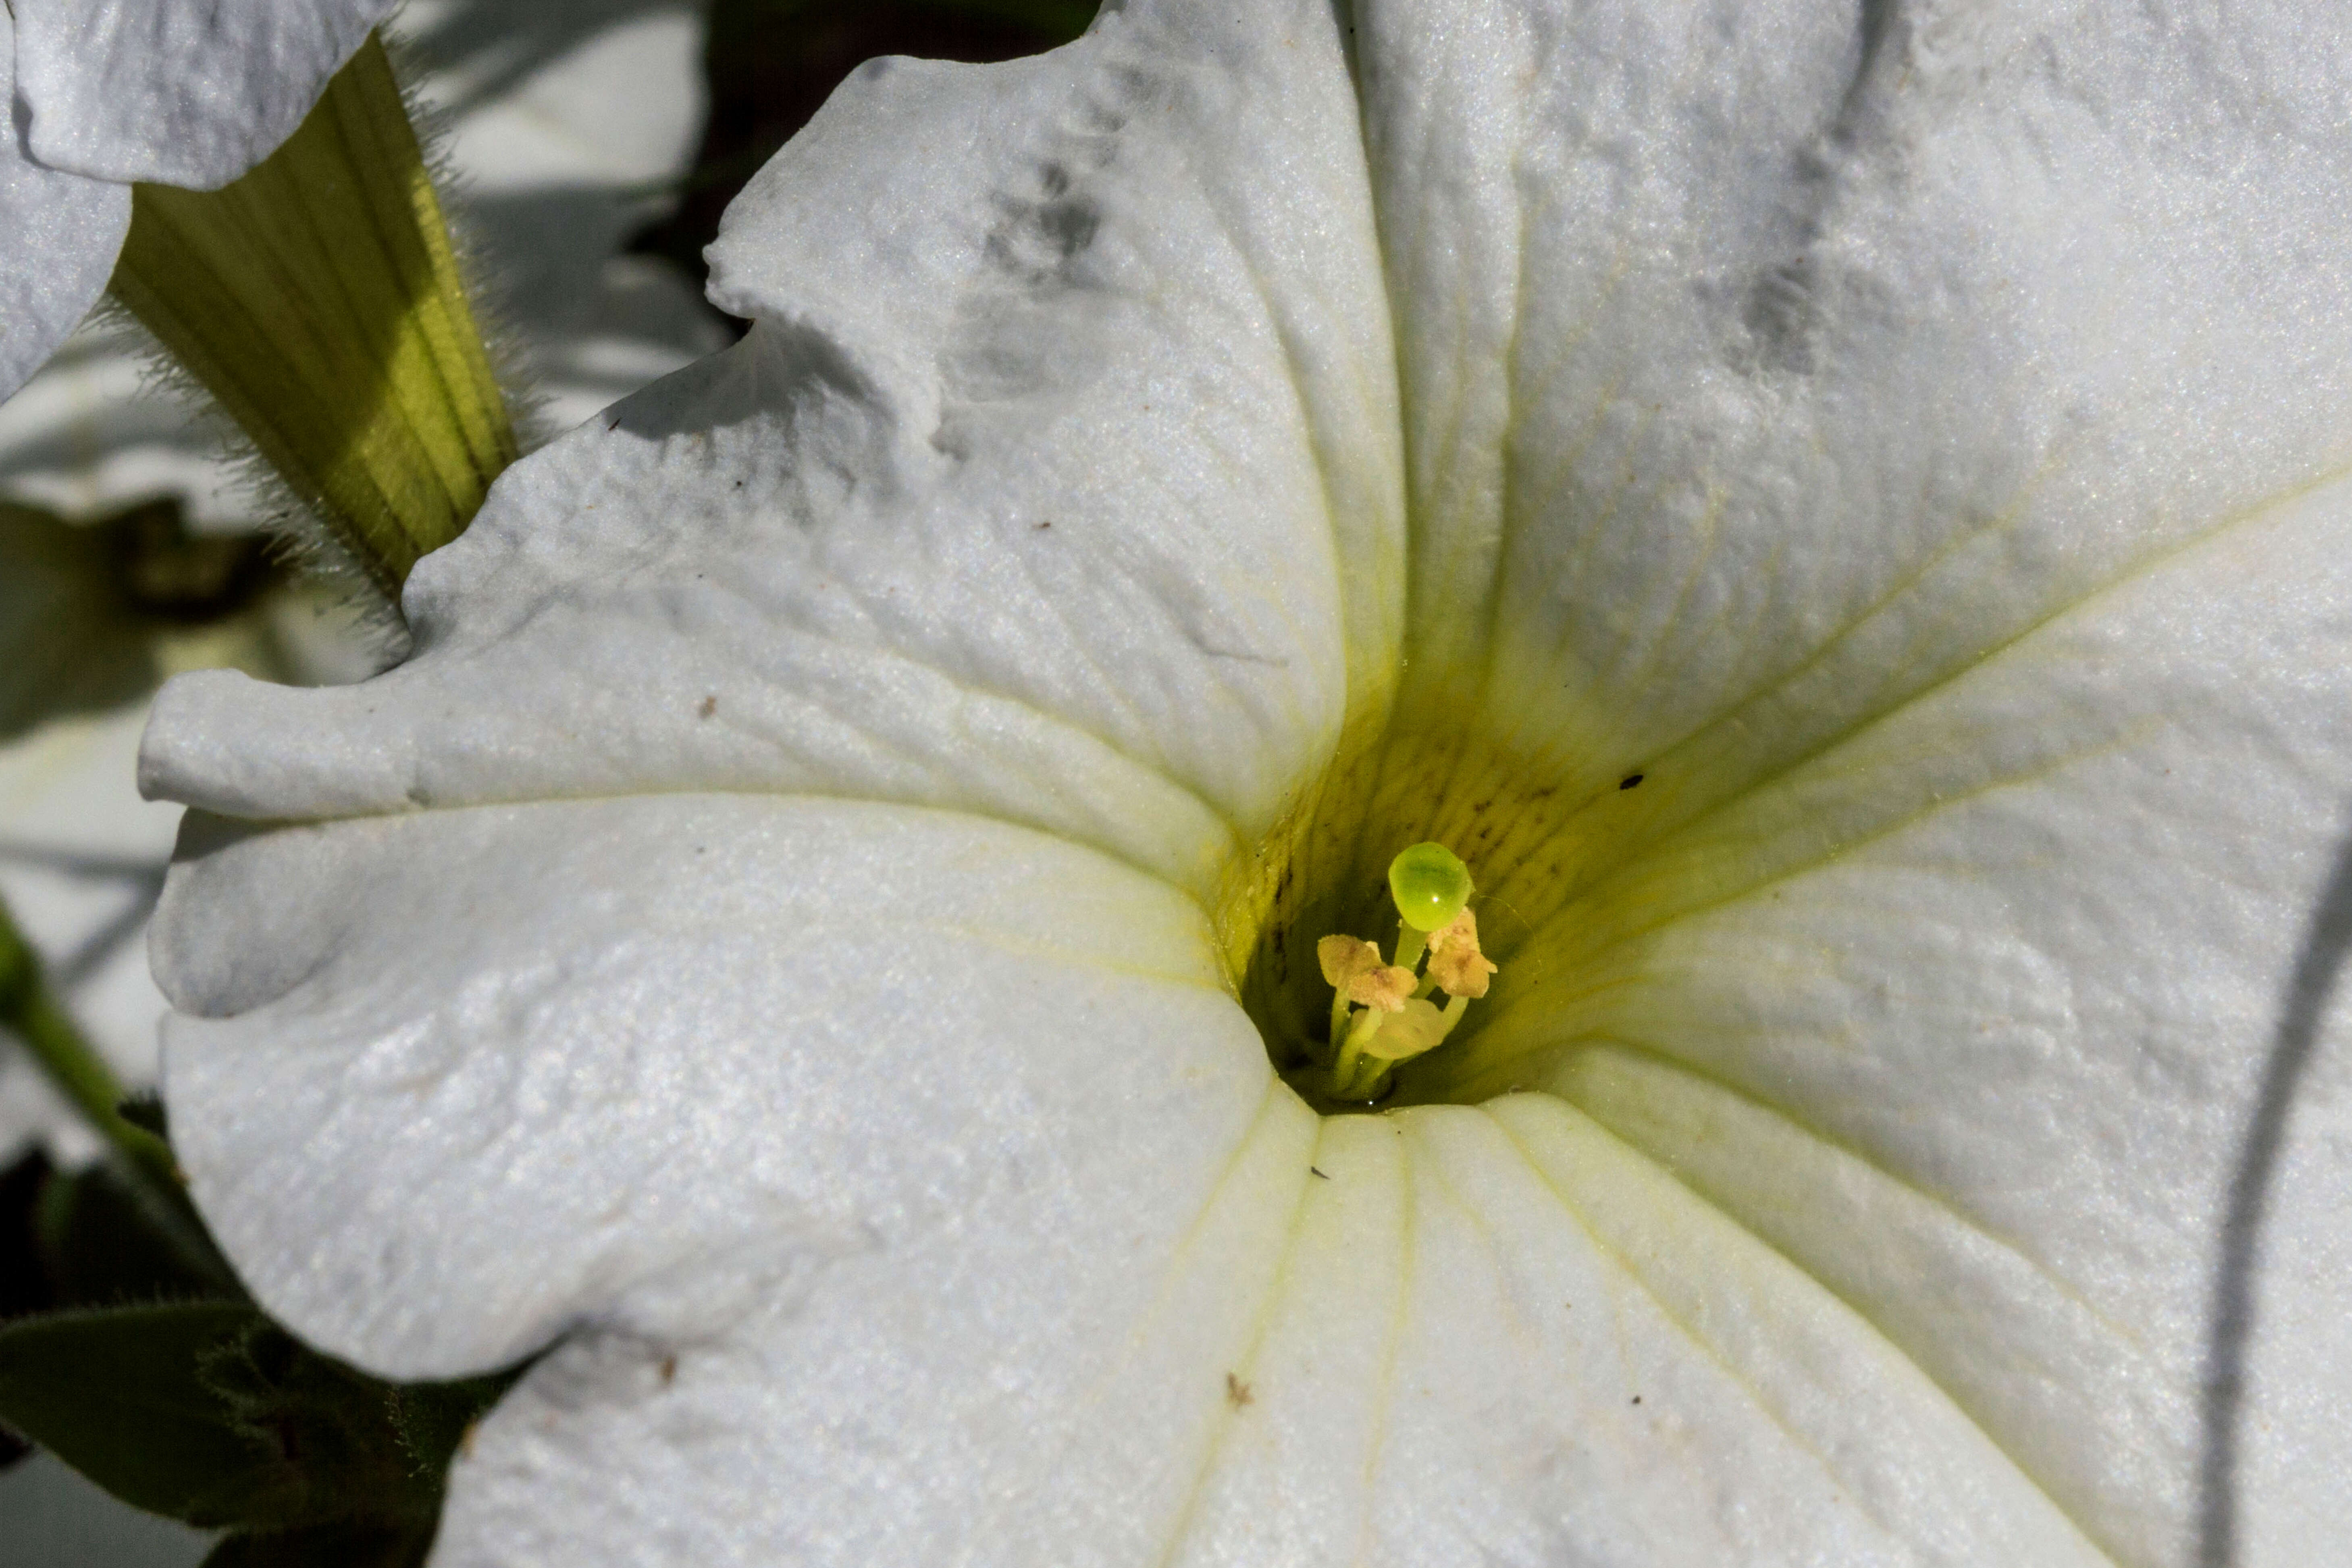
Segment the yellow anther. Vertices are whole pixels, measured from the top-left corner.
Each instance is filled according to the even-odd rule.
[[[1411,846],[1397,855],[1389,868],[1388,881],[1404,924],[1420,932],[1430,932],[1444,927],[1465,909],[1474,887],[1466,866],[1444,846],[1431,841]]]
[[[1320,938],[1317,950],[1320,970],[1325,982],[1336,989],[1342,988],[1356,976],[1381,965],[1381,956],[1375,943],[1347,934],[1332,934]]]
[[[1395,1014],[1404,1009],[1418,983],[1412,970],[1392,965],[1381,965],[1358,973],[1348,982],[1347,994],[1349,1001],[1389,1014]]]
[[[1486,994],[1490,977],[1497,972],[1497,965],[1485,957],[1480,950],[1475,914],[1466,908],[1430,938],[1429,976],[1451,996],[1475,999]]]

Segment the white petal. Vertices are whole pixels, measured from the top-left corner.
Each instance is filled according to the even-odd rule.
[[[1810,1561],[2324,1560],[2345,1507],[2342,1036],[2277,1033],[2320,895],[2352,783],[2342,462],[2344,190],[2326,58],[2271,15],[2158,24],[2091,7],[2047,37],[1994,36],[2000,16],[1809,8],[1368,6],[1359,46],[1404,367],[1415,520],[1413,701],[1482,681],[1490,721],[1585,804],[1481,886],[1553,889],[1492,929],[1505,972],[1464,1052],[1490,1089],[1542,1080],[1688,1182],[1685,1189],[1549,1100],[1316,1130],[1242,1086],[1246,1031],[1216,1008],[1087,1050],[1069,1027],[1132,1008],[1076,975],[1129,940],[1213,973],[1181,900],[1095,862],[1048,868],[1090,906],[1045,946],[1073,1009],[920,937],[918,972],[984,987],[972,1047],[1031,1097],[983,1136],[903,1067],[909,1009],[772,977],[814,911],[888,919],[995,896],[911,837],[872,858],[742,828],[751,885],[679,874],[697,824],[893,807],[688,795],[449,811],[194,844],[165,943],[190,1005],[173,1066],[211,1212],[297,1325],[375,1365],[456,1371],[583,1324],[487,1430],[452,1503],[446,1561]],[[1389,455],[1360,289],[1325,91],[1334,51],[1215,48],[1217,18],[1139,3],[1046,61],[971,72],[893,65],[862,77],[747,198],[717,273],[723,300],[763,315],[755,338],[516,472],[477,531],[418,574],[419,661],[348,700],[268,699],[218,679],[175,692],[149,747],[152,782],[233,813],[305,817],[560,795],[825,790],[1010,816],[1196,889],[1320,758],[1402,616]],[[776,1012],[815,1046],[866,1040],[926,1120],[850,1103],[852,1071],[773,1089],[749,1119],[661,1117],[761,1078]],[[1181,1149],[1132,1100],[1094,1123],[1055,1074],[1167,1050],[1206,1053]],[[1610,1303],[1603,1330],[1546,1321],[1546,1292]],[[819,1140],[804,1166],[750,1140],[763,1117]],[[1681,1423],[1633,1426],[1633,1379],[1656,1379]],[[1318,1196],[1319,1137],[1374,1194]],[[877,1167],[903,1157],[948,1200],[926,1211]],[[939,831],[1036,847],[1012,826],[940,816]],[[1171,1491],[1167,1454],[1197,1455],[1198,1490]],[[1100,161],[1031,151],[1040,123]]]
[[[508,1361],[583,1321],[690,1339],[828,1270],[927,1257],[939,1268],[1005,1231],[1058,1236],[1062,1277],[1123,1290],[1171,1248],[1268,1096],[1270,1074],[1256,1034],[1220,986],[1205,917],[1183,897],[1092,852],[1001,824],[907,807],[751,796],[679,795],[461,810],[248,835],[194,817],[156,925],[156,972],[182,1013],[166,1026],[166,1063],[178,1151],[219,1237],[270,1310],[325,1347],[404,1375],[449,1374]],[[1010,1281],[1007,1307],[1045,1287]]]
[[[446,1568],[536,1562],[754,1563],[1065,1565],[1454,1564],[2100,1563],[2099,1553],[1920,1373],[1821,1288],[1575,1112],[1547,1098],[1316,1124],[1283,1092],[1210,1185],[1187,1163],[1171,1172],[1198,1218],[1160,1267],[1111,1271],[1069,1260],[1161,1223],[1159,1206],[1036,1216],[1016,1207],[941,1248],[881,1247],[834,1263],[710,1336],[681,1335],[634,1319],[593,1325],[535,1371],[458,1462],[436,1562]],[[715,1270],[678,1289],[722,1289]]]
[[[202,190],[226,184],[277,149],[306,116],[333,74],[393,8],[396,0],[13,0],[20,37],[16,87],[27,151],[50,168],[117,182],[152,181]]]
[[[1567,793],[1687,757],[1717,799],[1924,690],[2106,583],[2352,462],[2352,275],[2326,259],[2352,246],[2352,142],[2336,132],[2352,79],[2352,35],[2298,0],[2255,0],[2221,10],[1856,5],[1806,0],[1622,0],[1570,7],[1549,0],[1381,1],[1365,6],[1366,125],[1399,319],[1414,489],[1413,679],[1483,681],[1503,742],[1567,774]]]
[[[478,1437],[457,1471],[440,1563],[987,1563],[1556,1561],[1575,1549],[1601,1563],[2096,1561],[2059,1512],[1913,1367],[1819,1287],[1554,1100],[1319,1123],[1268,1075],[1255,1035],[1219,988],[1211,932],[1190,901],[1098,856],[1002,825],[888,805],[677,795],[463,811],[255,834],[200,826],[173,883],[158,960],[183,1009],[169,1036],[173,1103],[221,1108],[180,1132],[197,1193],[261,1300],[318,1343],[410,1376],[473,1370],[575,1331]]]
[[[2292,4],[2202,13],[1689,5],[1373,6],[1366,19],[1368,129],[1392,279],[1421,308],[1400,316],[1417,532],[1408,714],[1481,690],[1504,757],[1573,806],[1524,819],[1479,867],[1505,966],[1469,1090],[1553,1081],[1862,1307],[2119,1559],[2149,1563],[2266,1550],[2291,1563],[2333,1550],[2315,1522],[2352,1507],[2341,1432],[2313,1411],[2352,1397],[2352,1359],[2331,1336],[2225,1415],[2206,1383],[2231,1340],[2228,1290],[2267,1303],[2248,1354],[2284,1355],[2270,1322],[2317,1323],[2333,1258],[2235,1251],[2246,1139],[2276,1079],[2276,1030],[2352,796],[2352,587],[2341,563],[2352,440],[2352,282],[2326,258],[2352,242],[2352,147],[2336,132],[2352,73],[2343,34]],[[2293,1086],[2294,1188],[2270,1184],[2267,1237],[2318,1237],[2352,1183],[2325,1073]],[[1433,837],[1473,823],[1472,781],[1439,809]],[[1601,1041],[1637,1053],[1574,1058],[1551,1079],[1544,1052]]]
[[[95,303],[110,278],[129,224],[130,196],[126,188],[42,167],[28,159],[20,133],[13,129],[0,138],[0,401],[8,398],[36,372]],[[0,81],[16,68],[16,25],[0,6]]]
[[[2231,1479],[2242,1519],[2273,1527],[2282,1489],[2340,1514],[2352,1453],[2306,1401],[2352,1397],[2352,1357],[2314,1345],[2294,1380],[2222,1418],[2205,1385],[2234,1329],[2216,1317],[2229,1289],[2342,1292],[2343,1276],[2283,1238],[2317,1234],[2352,1201],[2342,1017],[2325,1016],[2309,1081],[2283,1079],[2282,1028],[2300,963],[2339,938],[2343,914],[2322,910],[2352,786],[2352,567],[2338,546],[2352,521],[2352,488],[2339,482],[2167,560],[1737,802],[1663,836],[1583,889],[1506,973],[1479,1052],[1486,1083],[1550,1081],[1832,1285],[1916,1358],[2122,1561],[2172,1562],[2212,1526],[2208,1455],[2230,1435],[2298,1431],[2296,1458]],[[2239,1235],[2258,1105],[2283,1093],[2302,1140],[2294,1179],[2265,1182],[2268,1233]],[[1542,1052],[1584,1041],[1609,1042],[1547,1076]],[[2280,1562],[2318,1550],[2313,1536],[2277,1542]]]
[[[824,791],[980,809],[1086,839],[1194,887],[1270,820],[1337,733],[1352,694],[1379,689],[1397,613],[1398,489],[1387,331],[1347,81],[1328,12],[1303,3],[1232,16],[1171,6],[1118,12],[1071,49],[1004,67],[867,66],[739,202],[714,255],[723,303],[761,319],[743,345],[656,387],[510,474],[464,541],[422,565],[407,591],[420,656],[359,698],[265,700],[227,682],[190,683],[166,697],[149,752],[152,788],[236,814],[308,816],[515,798],[699,787]]]

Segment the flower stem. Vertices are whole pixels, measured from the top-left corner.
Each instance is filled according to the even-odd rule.
[[[1335,1068],[1332,1096],[1339,1101],[1366,1102],[1378,1099],[1392,1064],[1381,1058],[1357,1057]]]
[[[1331,1079],[1339,1099],[1356,1098],[1349,1091],[1358,1079],[1365,1078],[1367,1066],[1375,1082],[1387,1065],[1374,1058],[1368,1062],[1363,1056],[1363,1047],[1379,1027],[1382,1015],[1369,1007],[1355,1016],[1340,1040],[1331,1071]]]
[[[4,901],[0,903],[0,1030],[17,1037],[56,1089],[112,1148],[142,1206],[189,1264],[233,1288],[235,1282],[189,1204],[172,1152],[163,1141],[121,1117],[122,1085],[51,993],[37,956],[19,931]]]

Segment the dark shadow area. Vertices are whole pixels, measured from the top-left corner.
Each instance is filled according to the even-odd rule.
[[[2346,837],[2312,916],[2285,995],[2230,1192],[2211,1308],[2212,1327],[2204,1380],[2196,1563],[2200,1568],[2231,1568],[2237,1550],[2237,1470],[2247,1356],[2255,1320],[2263,1228],[2274,1173],[2284,1151],[2288,1124],[2298,1089],[2316,1052],[2321,1026],[2352,947],[2352,837]]]
[[[152,640],[161,629],[206,626],[242,611],[277,575],[259,540],[196,535],[188,530],[176,499],[138,504],[95,521],[73,522],[29,507],[0,503],[0,742],[14,740],[51,719],[109,710],[151,690],[158,679]]]

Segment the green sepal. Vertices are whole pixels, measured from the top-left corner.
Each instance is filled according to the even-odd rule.
[[[524,1368],[517,1367],[473,1378],[444,1382],[386,1385],[389,1420],[404,1453],[418,1473],[441,1479],[478,1423],[520,1377]]]
[[[287,1479],[268,1463],[268,1456],[232,1423],[221,1394],[199,1373],[203,1363],[249,1332],[260,1318],[253,1309],[229,1302],[63,1312],[0,1325],[0,1420],[126,1502],[200,1526],[220,1526],[269,1516],[283,1510]]]
[[[225,1536],[205,1558],[201,1568],[419,1568],[429,1553],[434,1533],[430,1526],[385,1526],[363,1524],[333,1524],[284,1531],[240,1531]]]
[[[304,1347],[249,1305],[209,1302],[66,1312],[0,1325],[0,1419],[124,1501],[198,1526],[266,1532],[361,1523],[398,1532],[429,1529],[437,1516],[448,1459],[466,1430],[513,1380],[513,1373],[446,1384],[398,1386],[380,1381]]]
[[[425,160],[382,43],[372,34],[280,150],[236,181],[211,193],[149,184],[133,187],[131,224],[110,287],[184,368],[218,400],[291,489],[313,510],[340,551],[393,603],[415,560],[456,538],[479,508],[494,478],[518,456],[518,439],[459,271]]]

